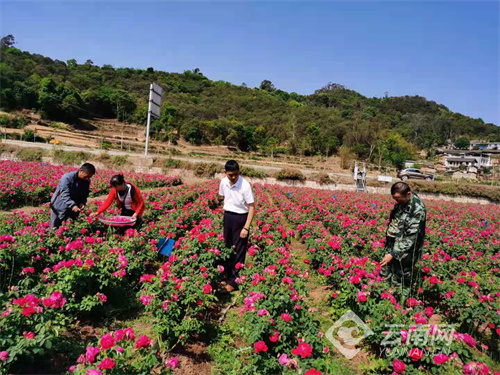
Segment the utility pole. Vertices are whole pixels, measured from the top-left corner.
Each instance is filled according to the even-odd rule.
[[[149,138],[150,127],[151,121],[151,117],[160,118],[160,114],[163,89],[155,83],[151,83],[150,87],[149,104],[148,113],[146,133],[146,137],[145,154],[146,158],[148,156]]]

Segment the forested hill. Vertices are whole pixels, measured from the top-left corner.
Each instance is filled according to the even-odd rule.
[[[500,140],[500,127],[447,110],[445,106],[418,96],[368,98],[339,84],[329,84],[310,95],[301,95],[276,89],[270,81],[264,80],[258,89],[221,81],[213,81],[203,75],[198,69],[188,70],[183,73],[169,73],[153,69],[114,68],[110,65],[96,66],[91,60],[81,63],[74,60],[62,61],[16,49],[12,35],[1,40],[0,87],[1,107],[6,110],[25,108],[40,111],[45,118],[75,123],[80,118],[104,117],[145,124],[149,85],[154,81],[164,88],[162,118],[152,128],[155,138],[175,140],[179,135],[194,143],[209,143],[235,145],[245,150],[286,148],[289,152],[307,154],[330,154],[343,144],[363,158],[381,158],[391,161],[407,157],[416,150],[430,148],[464,136],[473,139]]]

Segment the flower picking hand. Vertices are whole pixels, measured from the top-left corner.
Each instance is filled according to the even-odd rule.
[[[390,254],[386,254],[382,260],[380,264],[382,266],[384,266],[388,264],[393,260],[393,256]]]
[[[75,205],[75,206],[72,207],[72,211],[76,213],[82,212],[81,211],[81,209],[79,207]]]

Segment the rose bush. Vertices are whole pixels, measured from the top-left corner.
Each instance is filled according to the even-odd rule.
[[[418,282],[410,299],[403,301],[387,282],[379,262],[384,254],[384,233],[391,202],[387,197],[264,185],[255,185],[254,189],[259,207],[249,238],[251,244],[245,264],[240,264],[239,291],[236,295],[238,309],[231,318],[234,323],[223,327],[225,342],[211,348],[211,353],[225,353],[226,363],[215,354],[215,367],[235,373],[339,373],[330,353],[331,343],[324,338],[318,313],[308,299],[310,273],[327,287],[332,323],[347,310],[355,311],[375,332],[363,341],[366,349],[379,356],[366,371],[376,373],[479,373],[491,366],[499,341],[499,220],[495,208],[430,202],[425,253],[418,265]],[[87,345],[83,361],[74,360],[76,373],[140,372],[134,365],[144,356],[142,370],[168,371],[179,364],[169,351],[199,338],[213,322],[214,305],[220,303],[217,288],[225,260],[230,255],[222,240],[222,211],[217,192],[217,180],[186,187],[167,187],[144,195],[147,208],[141,228],[119,233],[85,216],[52,232],[48,232],[48,213],[46,209],[29,214],[20,213],[0,220],[0,285],[1,327],[6,339],[0,333],[0,362],[2,370],[18,370],[25,361],[53,355],[54,348],[62,346],[61,335],[80,319],[106,320],[117,311],[135,311],[152,319],[155,341],[150,336],[121,342],[115,328]],[[175,238],[175,245],[171,257],[158,256],[156,246],[160,238]],[[424,329],[427,337],[435,336],[444,339],[426,343],[413,341],[417,332]],[[457,324],[456,333],[451,336],[437,324]],[[298,255],[294,247],[297,240],[306,244],[307,253]],[[396,336],[385,324],[401,325]],[[237,349],[227,337],[240,339]],[[89,206],[87,212],[94,211],[97,203]]]

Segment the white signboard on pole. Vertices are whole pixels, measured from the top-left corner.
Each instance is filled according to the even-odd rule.
[[[153,82],[150,86],[150,90],[148,112],[146,135],[145,156],[149,155],[148,154],[149,138],[150,125],[151,121],[151,117],[160,118],[162,95],[163,90],[160,86]]]

